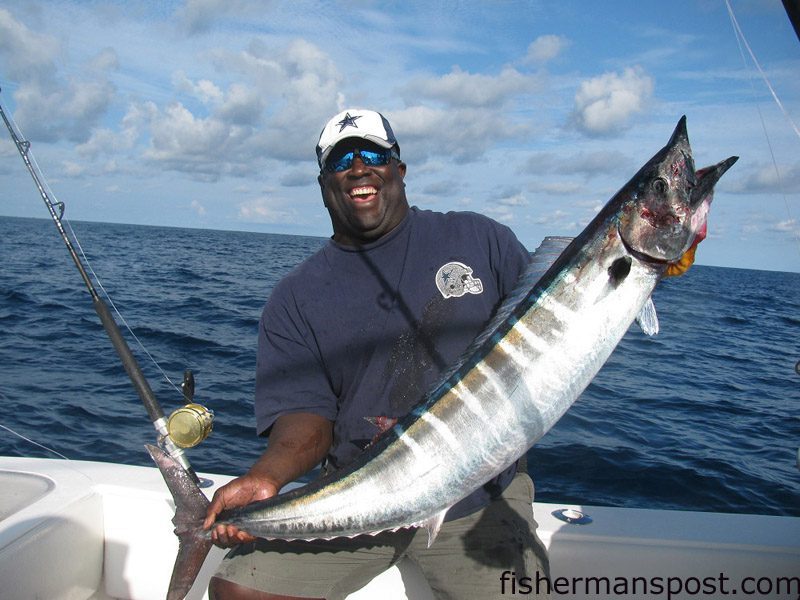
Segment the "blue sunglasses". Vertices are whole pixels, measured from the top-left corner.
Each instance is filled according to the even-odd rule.
[[[389,163],[391,158],[400,159],[399,154],[393,149],[389,149],[377,151],[355,149],[336,157],[329,157],[325,165],[325,169],[331,172],[341,172],[350,169],[356,156],[358,156],[366,166],[384,166]]]

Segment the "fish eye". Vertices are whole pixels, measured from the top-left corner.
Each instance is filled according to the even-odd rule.
[[[665,194],[668,190],[668,183],[663,177],[659,177],[654,179],[651,185],[654,192],[661,195]]]

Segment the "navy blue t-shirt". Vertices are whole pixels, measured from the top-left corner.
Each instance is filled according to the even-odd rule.
[[[258,434],[266,434],[281,414],[310,411],[334,422],[333,443],[325,463],[326,470],[337,469],[349,463],[399,418],[408,413],[461,355],[487,323],[504,297],[512,291],[530,256],[509,228],[479,214],[466,212],[438,213],[412,207],[405,218],[394,230],[374,243],[357,248],[330,242],[277,283],[263,311],[259,331],[255,402]],[[456,505],[447,515],[448,520],[474,512],[503,490],[514,474],[514,466]]]

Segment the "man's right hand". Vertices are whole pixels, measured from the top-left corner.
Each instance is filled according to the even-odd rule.
[[[219,513],[225,510],[236,508],[276,495],[279,489],[275,484],[267,479],[259,478],[248,473],[217,489],[208,508],[206,518],[203,524],[203,529],[213,528],[211,534],[212,541],[219,547],[229,548],[242,543],[253,542],[256,538],[232,525],[224,524],[214,524]]]
[[[211,502],[203,525],[204,529],[212,529],[212,542],[221,547],[229,547],[254,541],[255,537],[231,525],[219,524],[214,526],[218,515],[224,510],[238,508],[276,495],[283,486],[310,470],[324,458],[332,443],[333,427],[331,421],[312,413],[289,413],[278,418],[272,428],[267,449],[246,474],[233,480],[216,491]]]

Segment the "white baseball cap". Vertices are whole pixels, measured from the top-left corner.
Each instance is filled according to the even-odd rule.
[[[319,165],[322,167],[333,148],[341,141],[348,138],[362,138],[387,149],[396,147],[399,155],[399,146],[389,123],[384,116],[377,112],[371,110],[357,109],[349,109],[339,113],[329,120],[322,131],[316,149]]]

